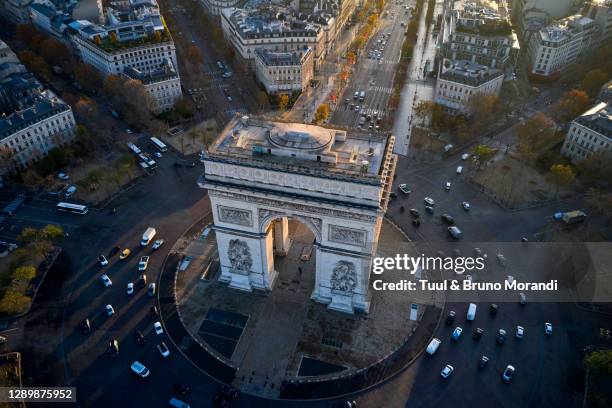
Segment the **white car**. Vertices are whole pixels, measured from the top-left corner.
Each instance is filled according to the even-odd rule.
[[[161,158],[163,157],[162,153],[158,152],[154,152],[154,156],[157,158]]]
[[[129,295],[133,294],[134,290],[134,284],[131,282],[130,281],[127,285],[127,294]]]
[[[150,372],[147,367],[143,364],[137,361],[134,361],[131,366],[131,370],[136,374],[141,377],[144,378],[148,377],[150,374]]]
[[[155,241],[152,247],[153,250],[156,250],[160,248],[164,243],[165,242],[164,239],[159,239]]]
[[[524,336],[525,331],[524,327],[520,326],[517,326],[516,329],[515,337],[518,339],[522,339]]]
[[[467,160],[470,156],[470,154],[466,153],[464,153],[461,157],[462,160]]]
[[[449,191],[451,188],[451,182],[446,182],[445,185],[445,190]]]
[[[515,369],[512,365],[508,365],[504,371],[502,375],[502,377],[505,381],[509,381],[513,376],[515,371]]]
[[[101,277],[101,279],[105,287],[109,287],[112,286],[112,282],[110,278],[105,274],[104,273]]]
[[[168,357],[170,354],[169,348],[167,346],[164,342],[161,342],[161,343],[157,345],[157,348],[163,357]]]
[[[469,202],[464,201],[463,203],[462,201],[462,206],[464,210],[469,211],[471,207],[469,203]]]
[[[108,303],[105,307],[106,313],[107,311],[108,316],[112,316],[115,312],[113,306],[109,304]]]
[[[429,197],[425,197],[424,199],[424,203],[428,205],[429,206],[433,206],[435,205],[435,201],[431,198]]]
[[[108,265],[109,262],[108,261],[104,255],[100,255],[98,258],[98,261],[101,266],[105,266]]]
[[[551,336],[553,332],[553,327],[551,323],[547,322],[545,324],[545,334]]]
[[[139,271],[145,271],[147,268],[149,260],[149,256],[143,256],[142,258],[141,256],[139,263],[139,268],[138,266]]]
[[[446,365],[441,372],[441,377],[444,378],[448,378],[452,373],[454,369],[452,365]]]
[[[56,176],[60,179],[65,181],[68,180],[70,179],[68,178],[70,178],[68,174],[64,173],[60,173]]]
[[[158,335],[163,333],[163,329],[161,323],[159,321],[154,323],[154,329],[156,333]]]

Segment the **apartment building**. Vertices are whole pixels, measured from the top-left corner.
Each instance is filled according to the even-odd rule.
[[[313,63],[313,54],[311,48],[306,48],[299,52],[276,52],[258,49],[255,51],[256,57],[255,71],[257,79],[264,87],[268,94],[289,93],[296,91],[303,91],[308,85],[314,74]]]
[[[323,61],[335,48],[337,39],[344,25],[348,19],[348,15],[342,15],[343,11],[354,10],[354,4],[350,2],[344,3],[345,9],[339,8],[337,1],[329,1],[316,4],[315,8],[307,13],[299,12],[292,8],[288,7],[273,5],[252,4],[248,3],[242,8],[226,8],[221,11],[221,24],[225,38],[230,42],[240,57],[253,68],[255,64],[255,50],[264,49],[276,52],[298,52],[306,47],[312,50],[314,68],[318,69]]]
[[[612,104],[609,102],[600,102],[572,121],[561,150],[561,153],[569,158],[575,163],[587,158],[594,153],[604,151],[612,151]]]
[[[442,57],[454,60],[463,60],[485,65],[491,68],[498,69],[515,64],[520,48],[519,43],[510,23],[508,11],[505,1],[489,2],[463,0],[452,3],[452,8],[447,14],[447,22],[450,34],[442,44],[441,53]]]
[[[600,30],[593,20],[578,14],[560,20],[542,29],[536,34],[531,36],[527,51],[530,76],[535,79],[544,79],[553,80],[559,77],[561,71],[585,53],[592,49],[599,42]]]
[[[132,67],[127,67],[122,74],[128,78],[140,81],[143,85],[148,95],[148,106],[149,110],[157,114],[167,111],[172,109],[176,103],[182,96],[181,85],[179,76],[170,60],[166,60],[166,63],[162,67],[144,72]]]
[[[504,75],[500,70],[490,68],[485,65],[463,60],[444,60],[440,67],[435,92],[434,102],[445,107],[450,111],[457,113],[469,113],[470,100],[473,96],[478,94],[499,95],[502,86]]]
[[[0,77],[0,150],[10,153],[10,166],[5,165],[1,167],[3,172],[24,168],[43,157],[54,147],[63,145],[72,141],[74,137],[75,123],[72,109],[50,90],[44,88],[40,82],[19,63],[7,50],[6,44],[0,41],[0,53],[3,57],[1,62],[4,68]],[[12,69],[8,69],[7,65],[13,65]]]

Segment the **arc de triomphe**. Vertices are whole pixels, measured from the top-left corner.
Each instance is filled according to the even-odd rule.
[[[198,182],[199,186],[208,190],[211,202],[221,267],[221,279],[233,288],[250,291],[254,289],[272,290],[277,274],[274,265],[274,254],[285,254],[289,248],[288,219],[298,220],[309,228],[315,237],[316,279],[311,298],[343,312],[368,311],[370,305],[368,292],[372,257],[375,252],[383,217],[387,207],[397,158],[392,154],[394,137],[355,134],[349,137],[346,131],[293,123],[268,122],[245,117],[237,118],[231,121],[204,155],[205,172]]]

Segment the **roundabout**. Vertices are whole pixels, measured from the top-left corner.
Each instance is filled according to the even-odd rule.
[[[194,226],[175,243],[165,264],[160,284],[169,293],[160,293],[161,312],[167,332],[188,359],[202,371],[244,393],[270,399],[309,399],[328,398],[361,391],[385,380],[400,372],[425,347],[440,311],[435,305],[433,293],[416,300],[402,292],[371,291],[371,312],[352,315],[331,310],[310,299],[314,279],[315,257],[303,261],[303,248],[312,243],[312,235],[307,227],[297,222],[289,222],[289,229],[292,245],[287,254],[274,258],[279,276],[272,290],[247,292],[234,289],[220,279],[215,232],[211,227],[212,219],[210,214]],[[384,220],[377,252],[378,256],[391,256],[399,251],[414,255],[415,249],[398,228]],[[388,271],[376,279],[388,282],[401,281],[402,271]],[[417,313],[411,316],[412,307]]]

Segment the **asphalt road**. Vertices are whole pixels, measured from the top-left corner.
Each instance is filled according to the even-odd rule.
[[[346,127],[357,127],[361,112],[368,114],[378,111],[383,113],[383,119],[387,114],[386,109],[392,90],[394,72],[399,59],[404,36],[405,27],[401,27],[401,22],[409,23],[409,14],[405,14],[404,5],[398,5],[390,2],[385,9],[389,13],[387,17],[381,17],[377,31],[371,37],[362,54],[358,56],[356,65],[349,84],[345,89],[343,95],[339,100],[339,105],[332,117],[331,122],[335,125]],[[380,63],[376,59],[368,58],[369,50],[381,47],[377,42],[385,34],[390,34],[385,46]],[[365,91],[365,98],[364,102],[353,98],[354,92]],[[351,108],[351,104],[360,106],[360,111],[358,112]],[[344,99],[350,99],[347,104]]]

